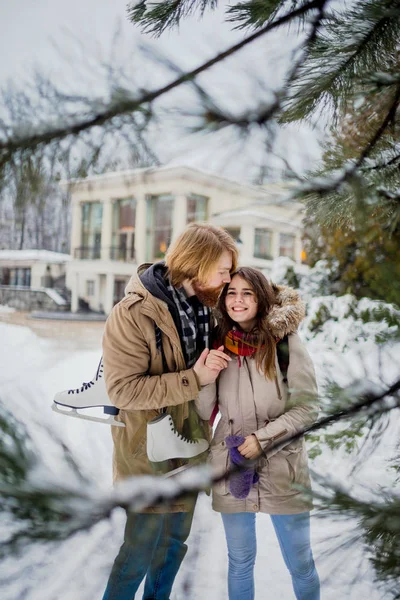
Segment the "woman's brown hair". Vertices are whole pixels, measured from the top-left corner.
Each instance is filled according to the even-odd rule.
[[[223,229],[209,224],[193,223],[188,225],[176,240],[172,243],[167,252],[165,259],[173,286],[177,287],[181,285],[185,279],[192,281],[196,280],[201,283],[205,283],[215,267],[224,251],[230,252],[232,256],[232,262],[231,273],[237,269],[238,250],[235,242],[228,232]]]
[[[251,287],[255,295],[258,306],[256,317],[257,321],[254,329],[251,333],[258,336],[258,347],[255,356],[257,366],[264,374],[267,379],[274,379],[275,373],[276,341],[268,326],[267,319],[268,314],[271,308],[275,303],[275,295],[272,286],[265,276],[259,271],[250,267],[239,267],[231,276],[232,278],[236,275],[244,279]],[[223,344],[227,334],[233,327],[240,328],[239,324],[233,321],[229,316],[226,310],[225,301],[229,286],[227,283],[222,292],[217,305],[218,338]]]

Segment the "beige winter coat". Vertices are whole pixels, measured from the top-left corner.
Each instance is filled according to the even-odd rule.
[[[196,407],[202,419],[209,419],[217,399],[221,416],[212,441],[210,459],[217,474],[226,473],[230,465],[229,454],[224,438],[230,434],[246,436],[254,433],[264,451],[263,455],[257,460],[256,469],[259,475],[259,482],[251,487],[248,497],[243,500],[237,499],[229,493],[229,481],[225,478],[214,485],[213,492],[213,510],[226,513],[247,512],[263,512],[271,514],[294,514],[310,510],[312,504],[297,487],[311,488],[304,438],[289,443],[282,449],[268,449],[275,440],[281,442],[313,422],[317,414],[317,388],[313,364],[295,329],[304,315],[304,308],[296,292],[290,288],[276,287],[277,303],[269,315],[269,325],[275,336],[281,337],[289,333],[289,350],[288,385],[285,384],[276,358],[276,380],[267,380],[257,368],[255,360],[241,356],[240,361],[235,357],[221,373],[216,383],[202,388]]]
[[[168,407],[167,412],[171,414],[178,432],[182,430],[183,422],[194,407],[192,400],[198,397],[200,388],[193,369],[186,369],[184,357],[179,336],[172,317],[165,303],[151,295],[137,277],[133,277],[127,287],[125,297],[114,308],[107,320],[103,340],[103,355],[105,380],[108,394],[113,404],[121,410],[117,419],[125,423],[126,427],[111,427],[114,446],[113,465],[114,481],[138,474],[153,474],[146,452],[146,423],[158,414],[158,409]],[[162,332],[163,351],[169,372],[164,372],[162,354],[156,349],[155,323]],[[184,511],[191,507],[185,502],[181,502],[167,508],[168,512]]]

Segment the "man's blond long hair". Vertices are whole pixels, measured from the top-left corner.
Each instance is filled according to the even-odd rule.
[[[237,269],[238,251],[234,239],[223,229],[209,224],[193,223],[188,225],[176,240],[172,243],[167,252],[165,259],[173,286],[177,287],[181,286],[184,280],[197,281],[204,284],[215,268],[223,252],[228,251],[232,256],[232,264],[231,273]]]

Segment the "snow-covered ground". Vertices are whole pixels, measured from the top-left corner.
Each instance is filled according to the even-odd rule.
[[[0,305],[0,313],[8,313],[15,312],[15,309],[6,305]]]
[[[51,411],[52,398],[57,391],[75,386],[92,378],[100,358],[102,325],[97,323],[26,322],[24,326],[6,322],[9,316],[4,312],[0,324],[0,359],[2,367],[0,374],[0,399],[26,427],[42,460],[56,478],[67,476],[68,468],[63,457],[60,440],[66,445],[84,473],[102,489],[111,489],[111,463],[112,445],[109,427],[87,421],[64,417]],[[121,543],[125,518],[122,510],[117,510],[109,520],[99,523],[88,532],[78,534],[56,546],[36,544],[34,548],[18,557],[10,556],[2,565],[0,598],[7,600],[100,600],[103,592],[111,565]],[[227,562],[225,542],[220,516],[211,510],[209,497],[201,495],[197,507],[187,555],[177,579],[171,600],[221,600],[227,598]],[[355,524],[348,521],[338,522],[329,517],[324,519],[314,518],[312,522],[313,549],[322,584],[322,599],[327,600],[367,597],[371,600],[377,600],[384,597],[373,580],[373,573],[366,561],[360,566],[361,547],[334,550]],[[350,361],[354,373],[361,373],[364,364],[370,378],[378,380],[377,355],[373,340],[364,338],[344,319],[343,325],[338,321],[335,331],[326,329],[311,336],[307,328],[303,332],[322,384],[328,372],[336,372],[342,381]],[[295,597],[268,515],[257,515],[258,553],[256,567],[256,598],[272,598],[276,600],[290,600]],[[333,472],[336,478],[347,479],[352,462],[341,453],[335,454],[327,451],[315,461],[317,472]],[[399,346],[393,346],[385,377],[391,379],[395,363],[399,363]],[[369,481],[378,480],[378,469],[382,468],[378,460],[367,466]]]

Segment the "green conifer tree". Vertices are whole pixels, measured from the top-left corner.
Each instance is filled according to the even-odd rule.
[[[64,96],[50,86],[47,97],[50,116],[53,101],[57,104],[56,114],[60,114],[63,101],[68,106],[70,118],[64,123],[43,120],[38,127],[34,117],[23,130],[0,121],[0,182],[6,169],[23,155],[45,147],[59,150],[65,141],[84,138],[94,128],[103,128],[108,132],[130,118],[141,136],[152,119],[154,102],[182,85],[191,85],[203,109],[201,129],[214,132],[230,126],[243,134],[253,127],[266,128],[273,120],[282,123],[324,120],[330,137],[321,167],[298,183],[293,195],[304,200],[309,216],[327,238],[332,235],[331,251],[340,257],[335,239],[338,227],[348,230],[340,278],[351,290],[397,301],[399,288],[392,284],[398,272],[397,248],[400,213],[400,147],[398,129],[400,94],[399,52],[400,28],[400,0],[354,0],[341,3],[330,0],[246,0],[226,5],[226,18],[234,28],[245,30],[243,39],[191,71],[175,74],[171,82],[155,89],[134,91],[121,87],[111,90],[109,99],[84,103],[80,97],[75,99],[80,111],[71,110],[75,98]],[[95,505],[78,472],[79,485],[56,490],[31,486],[27,474],[34,461],[26,446],[27,438],[13,422],[0,413],[0,455],[3,477],[1,484],[4,512],[15,516],[18,526],[10,527],[9,536],[0,548],[5,553],[27,540],[62,539],[108,516],[115,506],[126,506],[126,496]],[[303,40],[300,50],[289,66],[283,86],[268,105],[260,101],[258,108],[243,112],[239,117],[220,108],[198,82],[198,76],[253,42],[286,25],[299,32]],[[376,500],[368,502],[332,485],[317,501],[340,514],[349,514],[359,520],[355,538],[362,540],[371,556],[377,578],[383,585],[383,597],[400,598],[400,497],[396,489],[376,494]],[[335,388],[321,420],[306,433],[313,434],[339,421],[376,439],[383,437],[385,419],[389,413],[399,413],[399,379],[382,391]],[[143,0],[129,4],[128,17],[147,34],[160,35],[192,14],[203,14],[216,8],[217,0]],[[372,248],[376,257],[373,275],[370,264],[359,266],[355,258],[362,246]],[[398,453],[391,466],[399,472]],[[152,500],[160,499],[162,492],[157,492]],[[393,320],[393,327],[398,334],[398,324]]]

